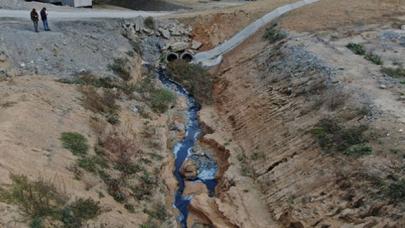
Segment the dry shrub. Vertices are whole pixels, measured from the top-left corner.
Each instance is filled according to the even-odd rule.
[[[90,117],[89,121],[89,125],[92,130],[96,133],[96,135],[100,136],[101,135],[105,132],[107,125],[106,121],[97,117]]]
[[[109,156],[111,160],[115,162],[123,160],[129,160],[136,154],[142,152],[139,148],[135,143],[133,138],[129,138],[120,134],[117,132],[112,131],[106,135],[100,142],[100,144],[103,148],[109,152],[107,156]]]
[[[119,106],[116,103],[117,96],[110,91],[109,90],[105,90],[101,96],[94,87],[87,86],[83,86],[79,88],[81,93],[82,93],[83,97],[83,106],[91,111],[96,112],[94,113],[110,114],[115,113],[119,110]]]

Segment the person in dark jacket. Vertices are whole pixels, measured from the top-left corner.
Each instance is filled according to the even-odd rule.
[[[43,23],[44,29],[46,31],[50,31],[47,19],[48,13],[46,8],[44,7],[40,12],[41,19]]]
[[[38,30],[38,26],[39,16],[35,8],[33,10],[32,8],[31,15],[31,20],[33,21],[35,32],[39,32]]]

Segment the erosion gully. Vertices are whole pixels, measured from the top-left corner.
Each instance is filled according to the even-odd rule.
[[[178,188],[175,195],[174,207],[178,209],[180,213],[178,220],[182,228],[187,228],[188,207],[192,199],[192,196],[183,195],[185,187],[185,180],[180,171],[182,165],[193,153],[192,149],[195,145],[201,133],[201,129],[198,117],[198,113],[201,107],[193,96],[180,84],[169,79],[167,71],[161,68],[157,71],[159,80],[162,82],[165,87],[186,98],[187,100],[187,110],[186,117],[187,115],[186,133],[184,137],[181,141],[177,142],[173,150],[175,158],[175,164],[174,175],[178,182]],[[211,196],[214,194],[217,182],[216,178],[217,166],[213,167],[201,166],[198,170],[198,175],[194,182],[203,182],[206,186]]]

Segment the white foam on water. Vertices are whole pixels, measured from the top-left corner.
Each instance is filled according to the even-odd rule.
[[[176,159],[177,157],[177,155],[182,145],[181,143],[176,143],[174,147],[173,152],[175,156]]]
[[[201,180],[211,180],[215,179],[216,175],[217,168],[212,168],[210,169],[204,169],[198,174],[198,178]]]

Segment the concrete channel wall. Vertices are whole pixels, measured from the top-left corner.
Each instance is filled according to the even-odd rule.
[[[193,62],[201,64],[205,66],[213,66],[219,64],[222,60],[222,55],[230,51],[239,45],[244,41],[255,33],[261,28],[269,23],[273,20],[288,12],[307,5],[320,1],[321,0],[302,0],[297,2],[290,4],[285,5],[278,8],[265,15],[251,24],[249,25],[239,32],[229,40],[226,41],[220,45],[210,50],[196,54]]]

